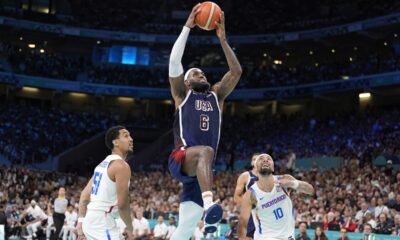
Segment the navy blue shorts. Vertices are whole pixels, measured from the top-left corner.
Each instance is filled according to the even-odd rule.
[[[168,165],[171,175],[183,184],[183,189],[182,194],[180,198],[181,202],[190,201],[194,202],[203,208],[203,203],[201,191],[197,178],[198,177],[192,177],[185,175],[182,171],[182,167],[185,160],[186,154],[186,149],[182,148],[177,148],[172,151],[169,158]]]

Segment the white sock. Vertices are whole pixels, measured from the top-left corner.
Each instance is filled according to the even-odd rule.
[[[204,208],[204,210],[207,210],[213,203],[213,193],[210,191],[206,191],[202,193],[203,202]]]
[[[185,240],[190,239],[193,235],[197,226],[203,215],[204,211],[199,205],[193,202],[189,201],[185,202],[180,203],[179,212],[179,220],[177,228],[170,239],[173,240]]]

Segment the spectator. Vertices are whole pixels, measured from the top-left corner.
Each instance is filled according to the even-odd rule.
[[[328,239],[325,234],[323,228],[320,226],[318,226],[315,230],[315,238],[313,239],[318,240],[326,240]]]
[[[166,235],[167,235],[168,231],[167,225],[164,223],[164,219],[163,216],[160,215],[157,220],[157,224],[156,224],[154,229],[153,232],[154,240],[160,240],[165,239]]]
[[[47,220],[47,216],[44,212],[37,204],[35,200],[31,200],[30,205],[26,210],[23,216],[27,216],[31,218],[27,220],[26,226],[27,224],[27,230],[29,235],[28,238],[36,238],[38,229],[42,224],[42,220],[43,221]]]
[[[394,220],[394,225],[392,235],[400,236],[400,213],[399,213],[395,215]]]
[[[367,223],[363,225],[363,238],[360,240],[366,240],[373,239],[373,229],[371,225]]]
[[[76,211],[74,210],[72,205],[69,205],[65,214],[65,222],[63,228],[62,227],[63,231],[62,237],[63,235],[63,240],[67,240],[68,235],[73,240],[77,239],[76,238],[75,229],[77,223],[78,217],[78,215]]]
[[[299,233],[296,237],[296,240],[310,240],[310,238],[307,234],[307,223],[305,222],[300,222],[299,225]]]
[[[371,212],[368,209],[368,204],[366,202],[362,202],[364,203],[361,203],[361,210],[358,211],[355,217],[355,219],[357,223],[361,221],[362,219],[362,218],[366,217],[367,214]]]
[[[351,209],[350,207],[346,207],[344,210],[344,215],[342,225],[342,230],[343,228],[347,231],[345,232],[354,232],[357,227],[357,226],[354,222],[351,216]]]
[[[167,233],[166,240],[169,240],[176,229],[176,224],[175,219],[174,217],[170,217],[169,220],[169,224],[167,228]]]
[[[391,234],[393,230],[393,226],[392,223],[387,220],[387,217],[385,213],[381,213],[379,216],[379,220],[377,225],[375,229],[375,233],[380,234]]]
[[[347,235],[347,230],[345,228],[341,228],[340,232],[340,236],[338,240],[349,240],[348,236]]]
[[[375,229],[377,225],[377,223],[374,218],[371,212],[368,211],[365,216],[364,218],[365,218],[364,222],[370,224],[373,229]]]
[[[378,198],[378,202],[377,200],[378,205],[375,209],[375,218],[378,218],[380,214],[384,212],[388,212],[389,210],[387,206],[385,206],[382,198]]]
[[[138,240],[148,240],[148,239],[150,232],[150,227],[149,223],[147,219],[143,217],[143,213],[142,210],[138,210],[140,211],[136,212],[137,216],[138,217],[134,219],[133,224],[135,239]]]

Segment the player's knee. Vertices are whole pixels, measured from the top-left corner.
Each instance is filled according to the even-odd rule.
[[[207,146],[203,146],[201,150],[200,149],[200,154],[206,157],[211,159],[212,161],[214,153],[214,149],[211,147]]]

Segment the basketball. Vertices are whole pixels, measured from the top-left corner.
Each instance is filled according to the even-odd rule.
[[[203,29],[208,31],[213,30],[217,27],[216,26],[215,22],[218,21],[219,23],[221,12],[222,12],[220,8],[216,3],[212,2],[203,2],[200,7],[200,12],[196,15],[195,20],[195,21],[199,27]]]

